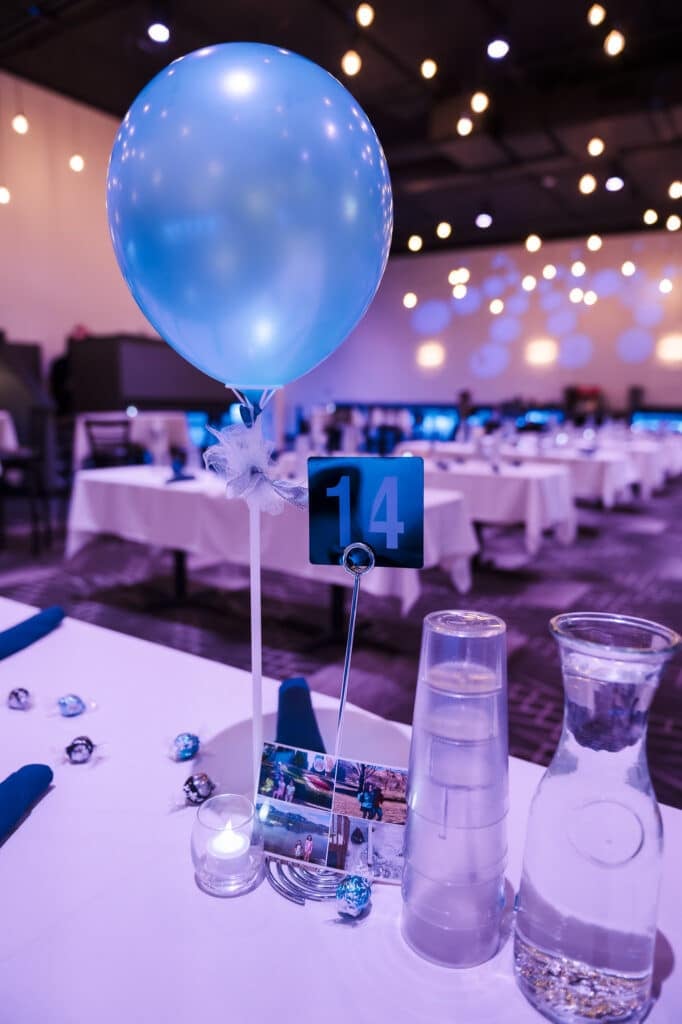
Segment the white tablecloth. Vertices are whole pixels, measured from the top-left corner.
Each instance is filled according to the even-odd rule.
[[[558,448],[543,450],[538,447],[538,435],[531,435],[530,439],[517,447],[507,444],[500,446],[499,457],[506,462],[521,461],[525,464],[540,464],[562,466],[569,470],[574,498],[591,501],[601,501],[605,508],[612,508],[617,501],[631,496],[631,484],[659,478],[657,472],[652,473],[650,461],[642,468],[627,452],[613,448],[600,448],[592,455],[581,452],[574,447]],[[433,458],[444,459],[452,458],[469,460],[476,457],[476,446],[472,443],[448,442],[430,443],[430,452]],[[651,459],[650,452],[643,460]],[[413,450],[407,444],[404,450]]]
[[[96,470],[83,470],[76,474],[68,520],[67,556],[71,556],[96,534],[109,533],[134,541],[182,551],[216,561],[249,565],[248,512],[245,502],[225,499],[223,483],[215,474],[197,470],[194,481],[165,485],[170,472],[162,467],[128,466]],[[424,548],[424,567],[443,566],[461,592],[470,589],[470,560],[479,548],[462,494],[425,493]],[[332,584],[352,585],[352,578],[339,567],[313,566],[308,561],[308,514],[287,505],[280,516],[262,515],[262,563],[265,568]],[[377,568],[363,578],[362,589],[376,595],[397,597],[405,613],[421,593],[418,570]]]
[[[18,447],[18,440],[14,423],[11,414],[6,410],[0,410],[0,448],[9,451],[15,451]]]
[[[237,1024],[307,1020],[329,1024],[541,1024],[542,1019],[519,993],[513,978],[510,940],[490,962],[472,970],[450,970],[427,963],[405,946],[399,931],[401,893],[397,886],[374,886],[372,913],[357,926],[342,926],[333,905],[309,903],[302,908],[282,899],[265,883],[247,896],[227,901],[206,896],[194,883],[189,847],[195,811],[171,809],[190,770],[206,770],[224,790],[245,791],[250,772],[250,677],[244,672],[71,619],[55,632],[0,665],[3,686],[29,685],[39,707],[25,714],[1,707],[3,741],[0,745],[0,779],[29,761],[54,764],[54,786],[0,850],[0,885],[3,925],[0,929],[0,1018],[4,1024],[94,1024],[228,1021]],[[679,911],[679,864],[682,857],[682,812],[663,807],[666,841],[659,924],[676,957],[647,1024],[679,1024],[682,1001],[682,916]],[[409,729],[348,707],[343,754],[397,765],[406,763]],[[508,879],[518,886],[528,807],[542,769],[511,758]],[[60,751],[77,733],[87,733],[100,745],[101,760],[96,765],[72,766],[60,760]],[[191,767],[167,758],[167,741],[184,729],[200,733],[204,752]],[[98,708],[75,721],[46,714],[55,699],[68,690],[97,701]],[[334,736],[336,701],[318,694],[312,696],[329,750]],[[265,736],[273,738],[278,686],[264,679]],[[31,612],[29,607],[0,598],[0,628],[9,627]]]
[[[130,437],[131,442],[151,448],[159,438],[155,439],[154,434],[160,435],[166,450],[171,445],[183,448],[189,455],[194,454],[195,450],[190,437],[185,413],[172,411],[138,411],[135,415],[130,417],[131,426]],[[75,470],[80,468],[85,460],[90,454],[90,445],[86,427],[86,420],[104,422],[129,418],[125,411],[112,411],[108,412],[94,412],[79,414],[75,421],[73,443],[73,466]]]
[[[505,525],[524,524],[526,549],[532,554],[537,552],[542,541],[543,530],[553,529],[561,543],[569,544],[575,539],[576,521],[570,475],[564,467],[528,463],[520,466],[503,463],[496,474],[487,462],[472,459],[464,463],[451,462],[443,469],[437,467],[435,462],[429,462],[425,475],[425,484],[428,488],[453,489],[465,494],[473,521],[485,524]]]
[[[664,486],[669,464],[669,456],[662,442],[656,439],[646,439],[634,438],[621,441],[600,438],[599,454],[616,454],[631,461],[636,468],[637,481],[639,485],[641,495],[646,501],[659,489]]]

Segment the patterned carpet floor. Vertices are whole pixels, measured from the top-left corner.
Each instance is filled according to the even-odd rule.
[[[555,613],[574,609],[635,614],[680,629],[682,625],[682,480],[649,501],[609,511],[584,507],[579,510],[579,535],[575,544],[565,549],[549,538],[535,559],[525,558],[520,531],[487,531],[484,565],[475,572],[473,590],[465,598],[455,593],[446,575],[437,569],[423,572],[421,598],[405,619],[395,601],[362,595],[349,700],[385,717],[411,722],[423,615],[436,609],[464,607],[489,611],[503,618],[508,626],[510,742],[511,753],[545,765],[549,761],[559,737],[563,711],[563,694],[556,645],[547,632],[547,621]],[[245,570],[229,568],[192,573],[191,601],[182,607],[163,600],[172,592],[170,555],[111,537],[100,537],[68,562],[63,559],[63,536],[47,554],[31,557],[26,533],[19,527],[12,533],[8,549],[0,554],[0,594],[38,606],[60,603],[73,617],[239,667],[249,668],[248,578]],[[264,672],[274,678],[304,674],[313,689],[332,694],[339,692],[344,642],[328,636],[330,588],[276,573],[264,573]],[[649,763],[660,801],[682,808],[682,655],[667,668],[649,719]]]

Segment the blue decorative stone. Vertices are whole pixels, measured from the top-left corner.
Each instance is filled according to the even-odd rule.
[[[66,748],[66,753],[69,761],[73,764],[78,764],[85,763],[89,761],[95,748],[93,741],[88,736],[78,736]]]
[[[57,703],[61,715],[65,717],[76,717],[86,711],[86,704],[80,696],[73,694],[68,694],[59,698]]]
[[[338,913],[343,916],[357,918],[369,907],[371,899],[371,886],[367,879],[358,875],[349,875],[337,886],[336,897]]]
[[[181,762],[190,760],[195,757],[199,750],[200,742],[197,735],[187,732],[177,734],[173,742],[173,753],[174,759]]]
[[[32,704],[31,696],[28,690],[22,687],[18,687],[10,691],[7,700],[7,706],[12,709],[25,711],[29,709]]]

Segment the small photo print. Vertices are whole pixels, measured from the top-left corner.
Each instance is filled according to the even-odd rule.
[[[257,810],[263,829],[265,852],[274,856],[320,865],[326,864],[330,824],[330,812],[293,807],[284,801],[264,799],[257,802]]]
[[[340,814],[332,814],[327,859],[327,867],[351,873],[366,874],[371,863],[371,827],[369,822],[360,818],[353,818]]]
[[[263,747],[258,792],[269,799],[305,807],[331,809],[335,770],[335,759],[328,755],[266,742]]]
[[[334,813],[371,821],[384,822],[395,825],[405,825],[407,817],[407,771],[373,764],[339,759],[337,766],[336,781],[332,809]]]
[[[387,824],[371,825],[371,834],[370,838],[372,858],[371,869],[373,877],[378,881],[387,882],[401,882],[404,858],[404,845],[405,830],[402,826]]]

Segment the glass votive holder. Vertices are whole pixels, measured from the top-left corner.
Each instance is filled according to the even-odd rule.
[[[253,803],[245,796],[234,794],[222,794],[211,797],[199,807],[192,832],[191,851],[197,885],[211,895],[226,897],[241,895],[256,887],[263,877],[263,863],[264,859],[262,826]]]

